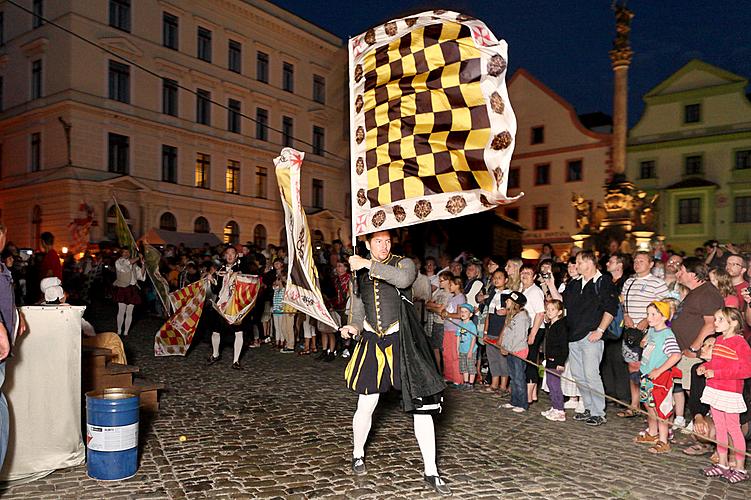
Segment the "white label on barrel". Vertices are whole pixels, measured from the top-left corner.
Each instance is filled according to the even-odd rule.
[[[138,423],[134,423],[126,426],[106,427],[87,424],[87,446],[90,450],[107,452],[122,451],[131,449],[137,447],[138,437]]]

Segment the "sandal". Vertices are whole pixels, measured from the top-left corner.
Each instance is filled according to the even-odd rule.
[[[641,444],[648,444],[655,445],[659,443],[659,435],[651,435],[647,433],[642,434],[638,434],[633,440],[634,443]]]
[[[749,475],[747,471],[738,469],[730,468],[725,473],[722,477],[732,484],[735,484],[740,482],[749,480]]]
[[[310,353],[310,351],[308,350],[303,350],[298,352],[298,355],[302,356],[305,355],[309,355]]]
[[[632,408],[628,408],[624,410],[617,413],[616,414],[619,418],[630,419],[628,418],[633,418],[638,416],[638,413]]]
[[[710,453],[714,450],[714,447],[707,444],[697,443],[682,450],[684,454],[691,456],[701,456]]]
[[[728,474],[729,468],[724,467],[719,464],[714,464],[714,465],[707,467],[702,470],[703,474],[707,477],[724,477],[727,472]]]
[[[484,388],[483,391],[487,393],[495,393],[499,392],[499,389],[495,388],[492,387],[492,386],[488,386]]]
[[[671,451],[671,447],[669,443],[666,443],[661,441],[657,441],[654,445],[647,449],[649,452],[655,454],[660,454],[667,453]]]

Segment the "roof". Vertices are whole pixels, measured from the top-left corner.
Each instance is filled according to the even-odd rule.
[[[152,228],[140,238],[148,243],[157,245],[170,244],[177,246],[182,243],[189,248],[202,248],[206,242],[211,246],[215,246],[221,244],[220,240],[214,233],[189,233],[165,230],[161,229]]]
[[[731,72],[697,59],[693,59],[686,64],[644,95],[644,100],[658,95],[674,93],[689,90],[684,88],[674,89],[673,86],[686,75],[693,72],[703,72],[714,77],[714,85],[731,84],[747,84],[747,79],[741,76]],[[703,83],[702,87],[711,86]]]
[[[713,182],[703,178],[695,177],[690,177],[669,186],[665,188],[671,190],[692,188],[709,187],[719,187],[719,185]]]

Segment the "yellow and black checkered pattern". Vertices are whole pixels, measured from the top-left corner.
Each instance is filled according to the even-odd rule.
[[[364,83],[363,106],[364,111],[367,179],[368,186],[367,195],[372,208],[400,200],[427,195],[477,189],[493,190],[493,179],[488,171],[483,155],[491,135],[486,100],[480,88],[481,66],[480,52],[475,46],[468,27],[457,23],[447,22],[417,28],[404,36],[365,55],[363,61]]]

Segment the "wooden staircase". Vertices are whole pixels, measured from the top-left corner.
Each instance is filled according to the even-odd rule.
[[[112,362],[113,354],[109,349],[82,346],[82,390],[84,394],[89,391],[116,388],[130,389],[140,394],[140,406],[142,410],[151,413],[158,413],[158,391],[165,388],[163,383],[153,383],[143,379],[133,377],[140,371],[138,367],[131,365],[125,365]]]

